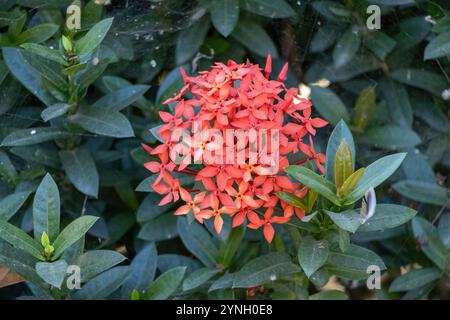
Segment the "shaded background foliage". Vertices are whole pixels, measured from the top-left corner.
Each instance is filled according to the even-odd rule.
[[[51,173],[60,190],[62,219],[64,225],[83,214],[100,217],[85,239],[87,249],[112,249],[123,253],[130,261],[134,280],[121,281],[125,270],[111,269],[105,277],[117,276],[119,290],[106,291],[105,296],[127,297],[136,286],[146,289],[156,275],[171,270],[173,279],[183,277],[185,270],[171,268],[185,266],[192,282],[183,282],[184,297],[231,297],[242,298],[251,293],[245,290],[194,290],[215,276],[218,271],[211,270],[199,281],[197,276],[206,272],[199,268],[215,266],[221,240],[228,239],[230,232],[230,221],[220,239],[201,226],[187,226],[184,221],[169,214],[174,208],[170,206],[157,207],[160,197],[150,191],[151,178],[142,165],[149,157],[140,149],[140,142],[155,144],[158,138],[149,131],[159,124],[158,111],[167,108],[160,104],[183,86],[178,66],[192,74],[210,67],[213,62],[231,59],[241,63],[247,58],[262,65],[269,51],[274,59],[275,75],[286,61],[290,63],[287,86],[303,85],[303,92],[308,91],[316,111],[332,125],[319,133],[319,149],[324,150],[333,127],[342,119],[350,126],[357,145],[359,166],[365,166],[381,156],[397,151],[409,152],[399,171],[377,190],[377,198],[384,202],[401,203],[417,209],[423,220],[382,232],[355,234],[351,240],[378,252],[388,267],[381,291],[367,292],[364,281],[341,281],[352,298],[375,296],[385,299],[449,298],[448,277],[436,275],[436,269],[448,274],[450,254],[450,206],[447,175],[450,166],[449,117],[450,79],[450,4],[446,0],[292,1],[285,0],[141,1],[116,1],[104,6],[91,1],[83,3],[81,32],[89,31],[101,18],[114,17],[112,25],[100,46],[95,49],[80,77],[81,88],[71,91],[54,63],[18,49],[24,43],[39,43],[58,49],[61,33],[70,34],[64,27],[65,9],[73,1],[0,0],[0,44],[3,50],[0,65],[0,199],[0,216],[28,232],[32,230],[32,193],[47,172]],[[231,270],[237,271],[251,259],[289,244],[287,231],[280,230],[281,236],[272,247],[260,241],[258,233],[247,232],[242,243],[239,234],[229,238],[238,241]],[[280,284],[260,296],[279,298],[305,298],[305,291]],[[367,7],[371,4],[381,5],[381,30],[366,29]],[[388,290],[391,281],[416,265],[425,266],[429,272],[399,282]],[[0,296],[9,298],[39,292],[23,285],[0,289]],[[2,211],[11,201],[10,195],[26,194],[23,204],[13,211]],[[55,115],[51,110],[41,116],[42,111],[56,103],[67,112]],[[175,292],[163,293],[154,286],[153,298],[166,298]],[[99,114],[91,109],[96,106],[109,106]],[[219,283],[215,282],[216,288],[227,288],[226,279]],[[231,257],[225,256],[223,263],[230,263]],[[320,288],[324,281],[319,279],[315,285]],[[68,122],[70,130],[63,129]]]

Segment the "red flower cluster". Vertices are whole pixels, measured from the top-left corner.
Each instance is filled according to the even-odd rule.
[[[223,224],[223,215],[233,216],[233,227],[238,227],[248,220],[247,228],[255,229],[263,228],[266,241],[271,242],[274,235],[273,224],[285,224],[294,213],[299,217],[303,217],[305,212],[284,202],[276,196],[276,191],[284,191],[296,194],[301,197],[307,193],[305,188],[300,189],[300,184],[292,182],[283,172],[283,168],[289,165],[288,155],[301,152],[307,156],[305,160],[314,160],[318,168],[323,172],[324,155],[316,153],[312,140],[317,128],[325,126],[327,122],[319,118],[311,118],[311,104],[307,99],[299,98],[297,88],[287,89],[283,83],[287,73],[287,63],[283,68],[276,80],[270,80],[271,66],[271,58],[269,54],[264,72],[256,65],[250,63],[240,64],[229,60],[227,64],[216,63],[210,71],[201,72],[195,77],[190,77],[180,68],[186,86],[176,95],[163,103],[175,105],[173,114],[166,112],[160,112],[160,116],[164,123],[157,131],[164,142],[156,147],[143,146],[150,154],[158,156],[160,160],[146,163],[145,167],[152,172],[160,174],[152,186],[157,193],[164,195],[160,205],[181,199],[185,202],[174,214],[185,215],[191,212],[197,221],[213,218],[216,232],[220,234]],[[275,139],[263,143],[259,139],[258,148],[264,144],[268,153],[276,156],[276,170],[270,169],[267,164],[255,163],[251,150],[252,140],[247,136],[231,146],[223,140],[210,132],[219,133],[225,138],[229,129],[241,132],[265,132],[270,136],[274,133]],[[180,150],[180,141],[187,134],[189,139],[181,153],[191,153],[199,170],[192,169],[189,162],[175,163],[172,156],[176,149]],[[171,172],[178,172],[194,175],[200,186],[197,190],[185,190],[178,180],[172,177]],[[274,216],[274,209],[279,203],[283,211],[283,216]],[[223,161],[223,157],[232,154],[232,161]],[[239,152],[244,155],[244,162],[237,160]],[[204,157],[207,153],[215,158]],[[307,134],[310,138],[305,141]]]

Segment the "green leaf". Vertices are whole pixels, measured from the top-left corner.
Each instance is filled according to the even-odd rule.
[[[55,49],[50,49],[49,47],[42,45],[34,43],[25,43],[20,46],[28,52],[32,53],[52,61],[57,63],[63,66],[67,66],[67,63],[60,51],[59,51]]]
[[[150,286],[154,279],[156,272],[158,259],[156,247],[154,243],[145,246],[134,258],[130,265],[132,269],[129,277],[123,285],[122,288],[122,297],[128,296],[133,289],[137,290],[139,292],[144,292]]]
[[[103,299],[107,297],[117,290],[124,282],[130,274],[130,266],[118,266],[103,273],[93,279],[86,284],[82,286],[82,288],[73,294],[73,298],[79,300],[96,300]]]
[[[295,179],[323,196],[335,204],[339,206],[339,200],[336,194],[335,186],[330,182],[323,177],[308,169],[304,167],[300,166],[289,166],[285,168],[285,171]]]
[[[335,127],[341,119],[349,124],[350,118],[346,107],[339,97],[329,88],[322,88],[315,85],[311,87],[311,99],[314,106],[323,118],[324,118],[328,121]]]
[[[52,258],[54,260],[61,256],[68,248],[82,237],[95,223],[99,218],[94,216],[90,216],[86,215],[78,218],[72,222],[65,228],[62,231],[58,236],[52,245],[56,248]]]
[[[90,196],[97,198],[99,187],[99,177],[95,163],[89,150],[82,148],[78,148],[68,151],[60,151],[59,154],[64,169],[69,179],[77,189],[84,194]]]
[[[276,252],[263,255],[256,258],[247,263],[240,271],[234,274],[233,279],[233,288],[249,288],[258,286],[267,283],[272,282],[276,280],[301,271],[301,269],[290,261],[290,257],[285,253],[277,252]]]
[[[286,18],[291,17],[295,15],[295,11],[291,7],[285,0],[243,0],[243,9],[256,14],[274,19],[275,18]]]
[[[347,198],[347,203],[353,203],[360,199],[367,191],[371,187],[375,188],[379,185],[395,172],[402,162],[406,155],[406,153],[398,153],[396,154],[388,155],[374,162],[368,166],[365,170],[364,174],[355,187],[355,189],[351,192]]]
[[[270,53],[273,58],[278,58],[278,52],[276,46],[270,37],[263,28],[259,25],[255,23],[248,20],[241,20],[236,27],[231,35],[241,44],[245,47],[250,51],[260,56],[265,57]]]
[[[359,213],[354,210],[349,210],[337,213],[331,212],[326,210],[324,211],[331,220],[338,226],[344,230],[348,231],[354,234],[360,225],[360,217]]]
[[[366,131],[362,137],[360,138],[360,142],[366,144],[375,145],[373,146],[391,150],[395,150],[411,148],[421,143],[420,137],[413,131],[409,129],[391,125],[385,125],[387,126],[372,128]]]
[[[61,116],[65,114],[70,110],[71,106],[71,105],[64,103],[57,103],[44,109],[41,114],[42,119],[46,122],[50,120]]]
[[[436,73],[421,69],[415,69],[409,68],[407,69],[402,69],[396,70],[391,73],[392,78],[396,80],[405,84],[425,90],[439,97],[441,97],[442,92],[447,88],[446,79],[442,76]]]
[[[380,31],[376,31],[374,32],[370,32],[367,37],[364,45],[372,51],[379,59],[384,60],[388,54],[392,51],[397,44],[395,40],[390,37],[385,33]]]
[[[351,244],[345,252],[331,250],[326,263],[326,269],[339,277],[352,280],[360,280],[365,279],[370,275],[367,272],[368,267],[373,265],[377,266],[382,270],[386,269],[385,265],[380,257],[372,251],[355,245]]]
[[[214,26],[224,37],[228,37],[231,33],[235,27],[238,21],[239,13],[239,0],[216,0],[211,3],[209,8],[211,15],[212,22]]]
[[[194,56],[198,51],[202,45],[205,37],[209,29],[209,22],[205,16],[188,28],[187,28],[179,33],[176,44],[175,60],[178,66],[184,63]]]
[[[119,111],[134,103],[136,101],[143,96],[143,94],[151,87],[146,85],[129,85],[131,86],[123,87],[116,91],[110,93],[104,96],[95,102],[92,106],[94,108],[104,108],[108,110],[115,111]]]
[[[186,271],[186,267],[176,267],[164,273],[157,278],[150,287],[142,296],[141,298],[147,300],[164,300],[168,298],[175,293],[175,292],[180,285],[184,277]]]
[[[364,88],[361,92],[356,102],[352,122],[356,129],[360,132],[364,132],[364,131],[372,118],[376,104],[376,96],[374,87],[370,85]]]
[[[22,51],[18,49],[14,48],[4,47],[2,51],[5,62],[11,72],[25,87],[45,104],[50,105],[54,104],[55,100],[53,96],[46,90],[43,84],[42,78],[38,71],[34,69],[24,57]]]
[[[387,229],[394,228],[404,224],[413,218],[417,213],[417,211],[408,207],[392,204],[377,204],[374,215],[366,222],[358,228],[357,233],[362,232],[383,231]],[[359,212],[359,209],[355,211]]]
[[[98,47],[103,40],[110,28],[113,22],[113,18],[108,18],[99,22],[91,28],[85,36],[75,43],[75,48],[77,53],[81,56],[85,55],[91,52]]]
[[[24,192],[17,192],[9,195],[0,200],[0,220],[4,220],[7,221],[17,213],[18,211],[23,205],[27,199],[30,194],[30,192],[26,191]]]
[[[447,214],[443,214],[441,218],[439,219],[438,230],[439,237],[442,242],[446,247],[450,247],[450,213],[445,213]]]
[[[450,207],[449,198],[450,200],[449,191],[435,183],[431,183],[422,181],[414,180],[405,180],[396,183],[392,186],[395,190],[404,196],[410,199],[421,202],[442,206],[447,205],[445,206]]]
[[[330,136],[327,144],[326,155],[326,165],[325,163],[326,171],[326,176],[328,180],[333,181],[334,179],[334,164],[337,150],[342,141],[344,141],[349,145],[352,156],[352,162],[353,168],[355,165],[355,159],[356,153],[355,146],[352,134],[350,130],[344,121],[340,120],[334,129]]]
[[[52,243],[55,240],[59,233],[60,227],[60,199],[58,187],[50,174],[47,174],[40,183],[35,195],[33,205],[33,222],[34,236],[36,240],[40,240],[43,232],[46,232]]]
[[[238,250],[241,244],[245,234],[245,228],[240,227],[233,228],[229,236],[225,241],[221,241],[217,262],[225,267],[229,267],[231,263],[233,258]]]
[[[338,290],[328,290],[326,291],[322,291],[312,295],[309,298],[309,300],[348,300],[348,296],[343,292]]]
[[[156,96],[156,104],[161,106],[164,101],[173,96],[181,90],[184,85],[184,81],[178,68],[176,68],[169,72],[169,73],[164,79],[162,83],[159,87]],[[186,69],[182,65],[181,68]]]
[[[16,45],[20,45],[20,44],[28,42],[35,43],[40,43],[45,41],[52,37],[58,30],[59,26],[55,24],[45,23],[37,25],[36,26],[26,30],[19,35],[14,41]]]
[[[78,113],[70,117],[70,121],[78,125],[87,131],[101,135],[109,136],[118,138],[133,137],[134,135],[133,129],[128,119],[124,115],[119,112],[102,108],[84,107],[79,110]]]
[[[38,262],[36,265],[36,271],[39,276],[47,283],[51,285],[56,288],[60,289],[66,275],[68,265],[66,261],[62,260],[59,260],[54,262],[48,263],[50,262]]]
[[[316,240],[313,238],[308,236],[301,239],[298,251],[298,258],[300,265],[304,271],[308,278],[318,270],[327,260],[329,251],[328,244],[327,240]]]
[[[77,68],[74,70],[80,70],[80,68],[84,71],[78,72],[76,78],[77,76],[79,87],[79,91],[85,90],[87,88],[104,73],[106,69],[110,63],[110,59],[106,58],[97,63],[92,62],[92,61],[88,64],[81,64],[71,67],[71,71],[73,72],[72,68]],[[67,71],[69,69],[69,68],[65,70]]]
[[[446,33],[442,33],[429,42],[425,49],[424,56],[424,60],[436,59],[442,57],[449,55],[450,55],[450,32],[444,32]]]
[[[1,238],[17,248],[25,251],[31,255],[39,259],[42,259],[42,249],[39,244],[35,241],[30,236],[20,229],[9,223],[0,219],[0,238]]]
[[[218,250],[214,243],[212,238],[210,234],[206,231],[204,227],[195,221],[188,225],[187,219],[183,217],[178,217],[177,228],[178,232],[183,243],[188,250],[195,256],[206,266],[215,266],[218,254]]]
[[[441,272],[436,268],[421,268],[423,269],[414,270],[402,275],[394,280],[391,284],[389,288],[389,292],[399,292],[412,290],[421,288],[422,287],[441,278]]]
[[[299,197],[293,194],[283,191],[280,191],[276,192],[277,196],[282,200],[287,203],[294,206],[295,207],[300,208],[306,211],[307,209],[305,205],[302,201],[302,198]]]
[[[413,120],[412,108],[410,102],[406,88],[400,83],[396,82],[389,78],[383,78],[380,82],[379,88],[386,102],[389,109],[391,119],[394,123],[403,128],[411,128]]]
[[[422,252],[442,270],[448,270],[450,262],[450,250],[444,246],[444,245],[440,240],[437,231],[433,225],[425,219],[417,216],[413,219],[412,224],[412,229],[415,237],[420,246]]]
[[[177,217],[172,214],[168,213],[149,221],[144,224],[138,234],[138,238],[148,241],[158,241],[172,239],[178,236],[177,227]]]
[[[32,145],[56,139],[68,137],[69,133],[58,128],[48,127],[34,127],[36,128],[21,129],[14,131],[2,140],[1,146],[11,147],[14,146],[25,146]]]
[[[0,176],[4,181],[10,185],[14,186],[16,183],[18,176],[17,172],[9,157],[6,152],[0,151]]]
[[[203,268],[196,270],[193,272],[188,276],[186,278],[183,282],[182,287],[183,291],[186,291],[198,288],[220,272],[220,270],[212,268]]]
[[[93,250],[84,253],[78,257],[76,261],[76,265],[80,267],[81,275],[81,282],[83,283],[88,281],[103,272],[126,260],[124,256],[118,252],[110,250]]]
[[[142,223],[155,218],[166,212],[170,208],[170,204],[162,206],[157,206],[161,200],[160,194],[150,193],[144,199],[141,203],[138,210],[136,214],[136,218],[138,222]]]
[[[12,247],[5,243],[0,243],[0,264],[9,268],[13,270],[29,281],[43,288],[47,287],[46,283],[38,276],[35,270],[35,265],[38,261],[35,257],[31,256],[27,253],[22,250]]]
[[[360,46],[361,42],[361,38],[359,32],[351,27],[345,31],[341,38],[337,41],[332,54],[335,67],[338,68],[343,66],[350,62],[353,58],[357,52]]]
[[[334,178],[336,188],[339,190],[347,179],[351,176],[354,170],[353,158],[349,144],[344,140],[340,143],[336,152],[334,166],[335,180]]]

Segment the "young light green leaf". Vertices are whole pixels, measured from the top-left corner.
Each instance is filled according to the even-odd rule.
[[[46,232],[52,243],[55,240],[59,233],[60,227],[60,199],[58,187],[50,174],[47,174],[41,182],[36,192],[33,204],[33,222],[34,236],[36,240],[40,240],[43,232]]]
[[[55,247],[55,251],[52,257],[53,260],[55,260],[63,254],[68,248],[82,237],[94,224],[99,218],[94,216],[90,216],[86,215],[78,218],[72,222],[65,228],[62,231],[58,236],[52,245]]]
[[[336,194],[336,190],[334,185],[323,177],[308,169],[304,167],[300,166],[289,166],[285,168],[285,171],[295,179],[323,196],[335,204],[339,206],[339,200]]]
[[[304,271],[308,278],[318,270],[327,260],[329,251],[328,244],[327,240],[316,240],[313,238],[308,236],[301,239],[298,251],[298,258],[300,265]]]
[[[334,177],[334,164],[337,150],[342,141],[345,141],[349,146],[351,151],[352,157],[352,163],[354,168],[355,162],[356,151],[354,142],[352,134],[350,130],[344,121],[340,120],[336,126],[331,134],[327,144],[326,155],[326,165],[325,163],[326,171],[326,176],[328,180],[333,181]]]
[[[59,153],[62,165],[69,179],[77,189],[84,194],[95,198],[98,196],[99,184],[99,177],[95,163],[89,150],[82,148],[78,148],[68,151],[60,151]]]
[[[168,298],[175,293],[175,292],[180,285],[184,277],[186,271],[186,267],[176,267],[164,273],[157,278],[150,287],[142,296],[142,299],[149,300],[164,300]]]
[[[347,179],[354,171],[354,165],[353,165],[351,149],[348,143],[344,140],[342,140],[336,152],[334,165],[334,169],[335,179],[334,178],[336,188],[339,190]]]

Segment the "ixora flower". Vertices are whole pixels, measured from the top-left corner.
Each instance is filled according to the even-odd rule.
[[[185,85],[180,92],[164,102],[174,111],[161,111],[160,116],[163,123],[157,131],[163,143],[154,148],[144,145],[144,149],[153,156],[159,157],[159,162],[152,161],[145,164],[146,169],[158,175],[151,187],[163,196],[160,205],[180,200],[185,201],[174,215],[189,215],[201,223],[208,219],[214,219],[215,230],[219,234],[222,229],[224,215],[232,216],[234,228],[245,224],[252,229],[262,229],[266,239],[270,244],[275,232],[273,225],[287,223],[295,213],[300,219],[306,212],[293,207],[278,197],[276,192],[285,191],[303,198],[307,193],[307,188],[291,181],[284,171],[292,156],[302,155],[302,162],[312,161],[322,173],[325,155],[316,152],[312,141],[317,129],[328,124],[320,118],[311,118],[312,108],[310,101],[299,96],[298,89],[285,87],[284,82],[287,72],[287,63],[275,80],[269,79],[272,67],[269,54],[264,71],[258,66],[249,62],[238,64],[231,60],[226,63],[217,63],[208,71],[200,72],[198,76],[190,77],[180,68]],[[195,175],[196,190],[188,190],[181,185],[179,180],[173,177],[180,174]],[[192,155],[194,163],[189,162]]]

